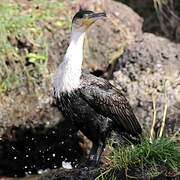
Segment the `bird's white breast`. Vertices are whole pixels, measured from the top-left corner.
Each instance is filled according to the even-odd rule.
[[[74,70],[73,66],[64,61],[59,66],[54,77],[53,82],[55,92],[55,96],[58,97],[60,96],[60,93],[65,92],[70,92],[74,90],[78,87],[80,83],[81,69],[77,70],[78,69]]]

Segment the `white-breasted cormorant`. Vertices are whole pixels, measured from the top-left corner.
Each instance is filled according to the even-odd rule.
[[[97,20],[106,16],[106,13],[95,13],[91,11],[81,10],[74,16],[72,23],[72,32],[69,46],[62,62],[59,66],[54,77],[54,93],[57,100],[57,104],[67,120],[71,120],[76,127],[84,133],[92,142],[92,146],[88,160],[84,164],[83,166],[96,166],[98,163],[105,146],[106,140],[110,135],[112,130],[116,131],[118,133],[125,132],[135,136],[141,134],[141,127],[132,110],[128,102],[120,90],[117,89],[106,80],[95,76],[86,72],[81,69],[83,58],[83,44],[86,30]]]

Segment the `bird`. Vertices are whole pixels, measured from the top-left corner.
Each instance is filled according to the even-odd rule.
[[[74,126],[83,133],[86,137],[92,141],[92,146],[87,160],[79,165],[78,167],[98,167],[100,159],[106,145],[108,139],[113,131],[114,131],[120,134],[124,132],[138,137],[142,132],[141,126],[133,112],[132,108],[123,93],[109,82],[108,80],[96,76],[82,69],[83,55],[83,45],[86,31],[88,30],[90,26],[100,19],[106,18],[106,12],[96,13],[89,10],[84,10],[80,9],[75,15],[72,20],[71,35],[70,42],[63,60],[58,67],[53,78],[53,83],[54,95],[57,105],[65,118],[67,120],[71,121]]]

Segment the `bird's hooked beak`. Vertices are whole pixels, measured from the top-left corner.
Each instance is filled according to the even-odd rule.
[[[106,17],[106,13],[102,12],[104,13],[94,13],[87,15],[84,16],[83,19],[84,17],[83,24],[84,24],[88,27],[98,20],[98,19],[102,19],[102,18]]]

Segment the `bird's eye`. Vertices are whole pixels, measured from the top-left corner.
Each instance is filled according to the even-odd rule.
[[[86,14],[85,16],[84,14],[83,18],[87,18]]]

